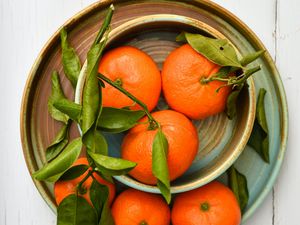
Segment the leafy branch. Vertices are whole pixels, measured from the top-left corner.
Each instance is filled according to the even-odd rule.
[[[154,175],[157,179],[157,185],[166,201],[169,204],[171,200],[170,185],[168,166],[167,162],[168,148],[168,142],[162,130],[160,125],[153,117],[149,111],[146,105],[129,92],[123,88],[117,83],[112,81],[108,78],[102,74],[98,73],[98,79],[104,81],[112,86],[127,96],[131,99],[136,103],[142,107],[147,117],[148,117],[149,125],[148,129],[151,130],[158,129],[154,139],[152,146],[152,170]],[[99,169],[99,164],[98,167]]]
[[[213,81],[219,81],[227,83],[219,87],[216,91],[217,92],[222,88],[228,86],[237,86],[244,85],[244,84],[249,77],[253,74],[261,70],[261,68],[260,66],[256,66],[256,67],[249,69],[245,70],[241,75],[235,76],[236,75],[225,77],[218,77],[220,76],[213,75],[207,78],[204,77],[201,79],[201,83],[206,84]]]
[[[145,103],[144,103],[138,99],[133,95],[122,87],[105,76],[99,73],[98,74],[98,79],[100,79],[106,82],[124,94],[136,103],[142,107],[145,113],[149,120],[149,130],[154,130],[160,127],[159,123],[155,120],[149,111]]]
[[[239,95],[243,87],[247,87],[246,83],[247,79],[255,73],[262,69],[258,66],[251,68],[247,68],[247,65],[251,63],[260,57],[266,50],[262,50],[252,53],[248,54],[239,60],[236,52],[234,48],[231,44],[227,39],[217,39],[204,36],[199,34],[195,34],[183,32],[176,38],[177,41],[186,42],[196,51],[201,54],[209,60],[221,67],[218,72],[208,77],[203,77],[198,81],[204,85],[214,81],[220,81],[225,83],[215,90],[217,92],[222,88],[229,86],[231,86],[232,90],[231,94],[227,97],[226,112],[229,119],[233,119],[236,114],[236,103]]]

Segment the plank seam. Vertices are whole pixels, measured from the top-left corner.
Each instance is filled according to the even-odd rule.
[[[277,41],[278,35],[278,28],[279,24],[278,19],[278,14],[279,0],[275,0],[275,8],[274,31],[274,52],[275,50],[274,59],[276,65],[277,63],[278,45]],[[273,186],[272,191],[272,225],[275,225],[275,189]]]

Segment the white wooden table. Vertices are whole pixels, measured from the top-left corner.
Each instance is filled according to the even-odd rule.
[[[39,52],[52,33],[65,21],[74,14],[96,0],[0,0],[0,92],[0,122],[2,129],[0,129],[1,150],[0,165],[0,225],[51,225],[56,224],[56,218],[37,191],[33,184],[26,167],[21,148],[19,129],[19,113],[22,94],[29,70]],[[282,77],[288,99],[290,118],[289,138],[287,154],[278,180],[273,190],[254,216],[247,221],[246,225],[300,225],[300,219],[299,205],[300,199],[300,149],[300,137],[297,137],[300,132],[300,118],[298,114],[300,110],[300,78],[298,66],[300,66],[300,0],[214,0],[218,3],[228,9],[239,17],[252,28],[266,46],[275,60]]]

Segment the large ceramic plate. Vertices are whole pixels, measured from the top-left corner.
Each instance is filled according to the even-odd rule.
[[[180,1],[153,0],[137,1],[125,0],[121,1],[106,1],[102,1],[91,6],[76,15],[65,24],[68,29],[71,42],[78,52],[83,63],[87,51],[105,14],[105,9],[113,2],[116,8],[112,24],[114,28],[125,22],[142,16],[162,14],[169,14],[186,16],[205,23],[217,30],[234,44],[241,54],[246,54],[265,47],[262,44],[249,28],[233,15],[219,6],[209,1],[192,0]],[[235,164],[238,169],[247,176],[248,181],[250,198],[248,206],[243,217],[243,222],[252,214],[262,202],[272,187],[278,174],[285,152],[287,137],[287,108],[285,95],[279,74],[268,52],[264,57],[256,62],[262,65],[262,70],[254,76],[255,89],[263,87],[267,90],[266,101],[266,110],[270,133],[270,164],[265,164],[253,150],[247,146]],[[34,65],[31,71],[25,88],[21,113],[21,131],[24,154],[30,174],[39,169],[46,160],[44,151],[54,137],[60,125],[52,120],[47,111],[47,100],[50,94],[51,87],[50,82],[51,73],[54,69],[62,74],[61,56],[59,35],[57,31],[45,46]],[[39,191],[52,210],[56,210],[53,194],[53,188],[51,184],[34,181]],[[66,79],[62,78],[61,82],[67,97],[74,98],[72,87]],[[71,136],[78,135],[77,127],[73,126]]]

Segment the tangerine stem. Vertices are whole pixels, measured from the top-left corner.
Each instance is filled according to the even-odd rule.
[[[160,127],[160,125],[153,117],[149,111],[145,103],[144,103],[138,99],[133,95],[122,87],[111,80],[102,74],[100,73],[98,73],[98,79],[102,80],[106,82],[124,94],[132,100],[142,107],[145,113],[149,120],[149,128],[150,130],[154,130]]]
[[[217,81],[228,82],[229,79],[227,78],[222,78],[214,76],[212,76],[208,78],[203,77],[201,80],[201,83],[206,84],[212,81]]]
[[[205,202],[200,205],[202,206],[200,206],[202,211],[204,211],[204,212],[209,210],[210,206],[208,202]]]
[[[208,78],[203,77],[200,82],[203,84],[206,84],[212,81],[219,81],[226,82],[226,84],[222,85],[218,90],[223,87],[233,85],[241,85],[252,75],[261,69],[261,68],[262,67],[258,66],[256,67],[255,67],[245,71],[244,73],[239,76],[231,76],[224,78],[216,76],[212,76]]]
[[[80,194],[85,194],[81,192],[85,192],[82,190],[85,190],[82,186],[85,181],[91,176],[92,176],[92,175],[94,171],[95,170],[89,170],[89,171],[85,177],[78,183],[77,188],[77,189]]]
[[[122,80],[119,78],[114,81],[116,85],[121,86],[122,86]]]

